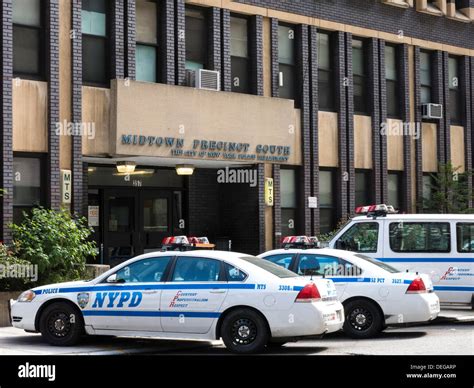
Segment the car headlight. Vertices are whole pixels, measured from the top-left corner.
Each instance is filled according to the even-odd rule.
[[[20,302],[30,302],[34,299],[36,295],[34,291],[30,290],[24,292],[18,297],[17,301]]]

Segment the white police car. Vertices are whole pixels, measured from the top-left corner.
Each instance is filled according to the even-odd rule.
[[[206,251],[197,250],[186,252],[161,252],[145,254],[129,260],[103,274],[94,280],[56,284],[40,287],[24,292],[17,301],[10,301],[12,326],[34,332],[41,332],[45,340],[53,345],[71,345],[77,342],[83,332],[92,335],[145,336],[180,339],[213,340],[221,338],[229,350],[240,353],[260,352],[267,344],[282,343],[288,340],[306,336],[313,336],[336,331],[342,328],[344,317],[342,305],[337,299],[334,283],[327,279],[316,279],[311,282],[277,265],[255,257],[232,252]]]
[[[411,272],[401,272],[386,264],[363,255],[346,251],[325,248],[321,249],[280,249],[264,253],[258,256],[300,274],[307,279],[317,279],[323,277],[331,279],[335,282],[338,296],[344,307],[345,313],[344,332],[354,338],[367,338],[375,336],[388,325],[394,325],[404,323],[429,321],[435,319],[439,313],[440,309],[439,299],[433,291],[433,286],[428,275],[421,275]]]

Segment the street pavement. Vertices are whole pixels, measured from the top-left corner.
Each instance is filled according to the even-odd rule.
[[[304,340],[293,343],[289,343],[280,348],[267,350],[264,354],[271,355],[440,355],[474,355],[474,310],[443,310],[441,316],[435,322],[421,325],[408,325],[404,327],[389,328],[377,338],[365,340],[353,340],[341,333],[329,334],[322,339],[312,340]],[[53,347],[44,343],[40,335],[28,333],[11,327],[0,328],[0,355],[110,355],[155,354],[204,355],[229,355],[221,341],[206,342],[192,341],[176,341],[139,338],[97,337],[86,337],[77,346],[69,347]]]

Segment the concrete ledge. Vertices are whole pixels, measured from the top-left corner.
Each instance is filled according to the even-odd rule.
[[[99,276],[104,273],[110,269],[110,265],[90,264],[86,264],[86,277],[89,279],[93,279]]]
[[[0,292],[0,327],[6,327],[11,326],[11,324],[9,320],[8,305],[10,299],[16,299],[22,291],[17,291],[15,292]]]

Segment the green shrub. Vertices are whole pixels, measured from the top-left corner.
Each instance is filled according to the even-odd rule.
[[[41,208],[34,208],[30,214],[25,213],[23,222],[19,225],[11,225],[13,233],[14,251],[18,258],[29,262],[38,265],[39,278],[38,283],[45,284],[82,279],[85,274],[85,266],[87,257],[97,255],[96,243],[88,240],[92,230],[88,227],[86,218],[73,217],[66,209],[58,211]]]
[[[24,269],[33,267],[30,262],[16,258],[6,245],[0,243],[0,292],[9,291],[22,291],[31,287],[34,280],[32,277],[21,276]]]

